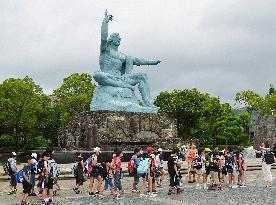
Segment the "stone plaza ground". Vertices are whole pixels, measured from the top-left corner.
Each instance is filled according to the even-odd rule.
[[[223,191],[215,191],[197,190],[194,184],[188,184],[185,181],[185,191],[181,194],[168,196],[167,193],[168,181],[164,180],[163,187],[158,190],[158,196],[155,198],[140,198],[138,194],[130,192],[131,188],[132,178],[126,176],[123,180],[123,186],[126,190],[126,194],[122,195],[120,199],[116,200],[110,195],[110,191],[105,191],[103,199],[100,199],[88,196],[88,183],[87,181],[81,189],[82,193],[78,195],[75,194],[72,189],[75,182],[74,180],[60,180],[62,189],[54,199],[54,204],[63,205],[69,205],[73,204],[78,205],[86,204],[93,205],[132,205],[130,204],[137,205],[192,205],[236,205],[234,204],[246,205],[261,204],[272,205],[276,204],[276,185],[274,180],[274,186],[271,188],[264,188],[262,181],[262,174],[260,170],[255,171],[251,171],[247,173],[248,179],[246,188],[230,189],[225,187]],[[10,204],[8,205],[20,204],[20,199],[21,185],[18,186],[18,195],[8,196],[7,193],[9,190],[8,181],[5,182],[0,182],[0,204]],[[37,197],[30,197],[29,201],[31,205],[41,204]],[[273,170],[273,175],[276,176],[276,170]]]

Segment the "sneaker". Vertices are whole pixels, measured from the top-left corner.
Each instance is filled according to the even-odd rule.
[[[100,199],[103,199],[104,197],[104,195],[103,194],[99,194],[96,196]]]
[[[16,191],[12,191],[8,192],[8,195],[15,195],[16,193]]]
[[[90,197],[91,196],[94,196],[95,195],[94,192],[89,192]]]
[[[239,187],[238,185],[232,185],[232,188],[235,189]]]
[[[134,189],[132,189],[132,192],[135,193],[139,193],[141,191]]]
[[[152,193],[148,195],[150,196],[148,197],[152,198],[158,196],[156,194]]]
[[[145,194],[140,194],[140,198],[144,198],[148,196]]]
[[[157,190],[153,190],[152,193],[157,194],[158,193]]]
[[[243,184],[239,186],[242,188],[245,188],[247,186]]]

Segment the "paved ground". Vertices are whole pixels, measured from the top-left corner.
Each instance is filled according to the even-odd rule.
[[[131,205],[129,204],[138,205],[149,205],[147,204],[156,205],[206,205],[204,204],[213,205],[230,205],[239,204],[243,205],[262,204],[271,205],[276,204],[276,184],[274,181],[274,187],[269,189],[263,187],[262,182],[261,171],[252,171],[248,173],[247,188],[230,189],[226,188],[222,192],[212,191],[196,190],[194,185],[192,185],[185,183],[185,190],[183,194],[168,196],[167,193],[167,188],[168,184],[167,180],[164,181],[163,188],[159,189],[158,197],[154,198],[140,198],[138,194],[134,194],[130,193],[132,178],[126,177],[123,181],[123,185],[127,192],[121,199],[117,200],[112,199],[110,192],[104,192],[105,196],[103,200],[88,196],[87,191],[88,183],[86,182],[82,189],[82,193],[78,195],[74,194],[72,188],[74,185],[74,180],[65,180],[61,181],[62,189],[57,197],[55,197],[55,204],[64,205],[69,205],[74,204],[79,205],[83,204],[98,205]],[[7,196],[8,188],[8,182],[0,182],[0,204],[19,204],[20,196],[19,192],[16,196]],[[31,205],[42,204],[36,197],[30,197],[29,199]],[[272,175],[276,176],[276,170],[274,170]],[[21,191],[21,185],[17,188]]]

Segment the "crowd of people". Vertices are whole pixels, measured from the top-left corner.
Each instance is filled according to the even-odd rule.
[[[181,170],[183,166],[183,161],[187,161],[188,167],[188,183],[196,183],[195,189],[213,190],[220,191],[227,187],[231,189],[242,188],[246,187],[246,177],[247,163],[244,154],[244,149],[234,150],[230,147],[220,150],[216,147],[213,151],[209,148],[196,149],[196,144],[192,142],[187,149],[182,150],[178,148],[172,149],[167,159],[167,166],[165,167],[163,150],[160,147],[155,153],[153,147],[149,146],[144,150],[138,147],[135,148],[133,155],[127,164],[128,173],[130,177],[134,177],[131,192],[138,193],[140,197],[158,197],[158,188],[163,186],[163,182],[167,177],[169,182],[168,191],[168,195],[179,194],[184,191],[183,181],[183,176]],[[55,193],[60,190],[60,186],[58,182],[59,172],[58,166],[56,162],[53,158],[53,149],[47,150],[39,157],[34,153],[28,157],[27,161],[22,170],[17,170],[16,160],[17,154],[13,152],[5,165],[5,171],[10,177],[11,190],[8,194],[16,194],[17,190],[17,183],[22,183],[23,189],[21,204],[26,204],[29,196],[38,196],[44,204],[52,204]],[[100,148],[96,146],[92,155],[85,159],[82,153],[76,153],[76,161],[72,167],[72,173],[76,179],[76,183],[73,191],[77,194],[81,193],[80,188],[88,178],[89,186],[88,195],[102,199],[106,191],[109,189],[114,199],[117,199],[126,192],[123,186],[124,173],[122,167],[122,158],[123,154],[120,149],[115,149],[112,155],[103,157]],[[272,183],[271,164],[275,163],[274,157],[267,142],[263,142],[260,147],[259,151],[254,152],[262,154],[262,168],[264,179],[264,186],[271,187]]]

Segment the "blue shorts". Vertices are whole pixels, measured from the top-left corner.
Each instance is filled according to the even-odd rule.
[[[91,174],[90,173],[90,177],[92,177],[97,178],[100,174],[100,170],[96,168],[97,169],[93,168],[93,170]]]
[[[54,186],[53,179],[48,179],[48,183],[45,179],[44,182],[44,188],[47,189],[53,189],[53,184]]]
[[[30,194],[31,193],[32,185],[29,183],[25,181],[24,180],[22,184],[23,186],[23,193],[26,194]]]
[[[111,189],[114,188],[114,183],[113,185],[112,179],[108,178],[107,178],[105,180],[105,187],[104,185],[105,190],[109,188]]]
[[[10,180],[10,185],[12,186],[16,186],[17,184],[16,175],[10,175],[11,179]]]

